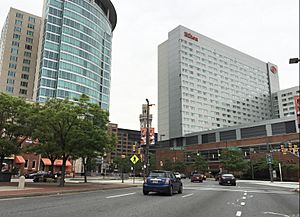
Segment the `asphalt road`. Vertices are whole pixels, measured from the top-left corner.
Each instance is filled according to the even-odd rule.
[[[171,197],[157,194],[143,195],[141,187],[125,189],[70,194],[64,195],[58,195],[20,198],[0,199],[0,217],[13,217],[17,216],[28,217],[54,217],[58,216],[81,217],[234,217],[238,216],[247,217],[299,217],[299,193],[292,192],[287,189],[265,186],[243,183],[238,183],[237,186],[219,186],[217,182],[213,181],[204,181],[204,183],[192,183],[188,180],[183,180],[184,184],[184,190],[183,194],[175,194]]]

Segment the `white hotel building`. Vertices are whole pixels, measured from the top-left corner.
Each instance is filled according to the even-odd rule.
[[[273,118],[281,118],[289,116],[296,116],[295,100],[294,97],[299,97],[300,93],[299,90],[299,86],[295,86],[287,89],[281,90],[277,92],[272,94],[272,99],[274,111],[273,116]]]
[[[181,137],[189,133],[215,129],[261,121],[271,119],[272,115],[271,95],[279,90],[278,70],[276,65],[264,62],[227,46],[189,29],[182,26],[178,26],[168,34],[168,40],[159,45],[158,50],[158,131],[159,135],[164,135],[163,140]]]

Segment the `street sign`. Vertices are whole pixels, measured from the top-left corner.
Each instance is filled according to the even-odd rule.
[[[134,164],[136,164],[139,160],[139,158],[135,155],[133,155],[130,159],[130,161]]]
[[[273,155],[268,154],[267,153],[266,158],[268,164],[272,164],[272,159],[273,161],[272,156]]]

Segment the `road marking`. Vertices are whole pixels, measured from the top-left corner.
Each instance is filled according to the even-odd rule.
[[[106,197],[107,199],[112,198],[122,197],[136,194],[136,192],[132,192],[134,193],[129,193],[125,194],[115,195]]]
[[[244,194],[246,197],[247,193],[247,192],[245,192]]]
[[[16,198],[8,198],[0,199],[0,201],[6,201],[17,200],[26,199],[23,197],[20,197]]]
[[[244,206],[245,204],[245,202],[241,202],[241,205]]]
[[[241,211],[237,211],[236,216],[240,217],[242,214],[242,212]]]
[[[242,199],[246,199],[245,195],[244,197],[243,195]]]
[[[291,216],[283,214],[271,212],[264,212],[264,214],[269,214],[281,216],[288,217],[289,217]]]
[[[188,194],[181,197],[183,198],[188,197],[193,195],[195,193],[190,193],[192,194]]]
[[[207,191],[220,191],[237,192],[244,192],[244,190],[237,189],[215,188],[207,188],[191,187],[185,187],[186,190],[190,190]],[[295,194],[294,192],[278,191],[273,191],[257,190],[251,190],[247,192],[250,193],[254,193],[271,194]]]

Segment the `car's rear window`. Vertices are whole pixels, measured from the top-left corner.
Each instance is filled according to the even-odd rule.
[[[234,176],[229,174],[227,175],[222,175],[222,177],[232,178]]]
[[[166,173],[164,172],[150,172],[149,176],[152,177],[166,177]]]

